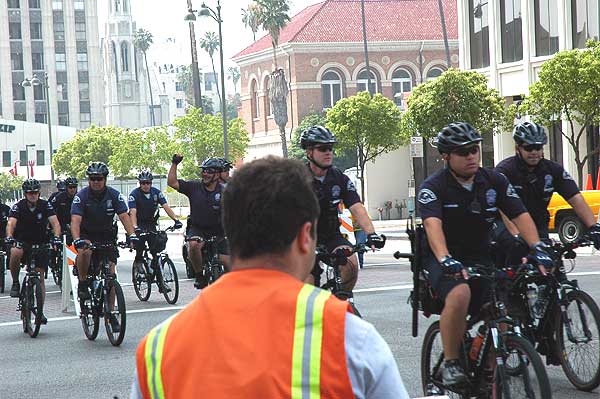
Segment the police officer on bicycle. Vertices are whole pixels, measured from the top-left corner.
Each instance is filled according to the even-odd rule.
[[[219,182],[225,186],[228,182],[230,178],[230,170],[232,169],[233,165],[230,161],[225,158],[218,158],[221,162],[222,171],[219,175]]]
[[[65,192],[67,188],[66,182],[63,180],[58,179],[56,185],[57,191],[52,193],[48,198],[48,202],[52,204],[53,199],[61,193]]]
[[[62,241],[60,237],[60,226],[54,210],[47,201],[40,199],[41,184],[35,179],[26,179],[21,186],[26,197],[13,205],[9,214],[5,242],[10,251],[10,269],[13,281],[9,297],[19,297],[20,285],[18,280],[20,264],[28,245],[42,245],[48,243],[47,230],[47,224],[51,224],[54,235],[52,243],[55,247],[62,246]],[[37,254],[36,265],[36,271],[43,276],[47,271],[49,260],[48,250]],[[45,298],[45,279],[41,277],[42,291],[42,304]],[[47,318],[42,314],[41,319],[42,324],[46,324]],[[24,249],[18,243],[26,244]]]
[[[136,234],[140,239],[139,245],[136,250],[136,262],[141,260],[143,251],[144,243],[148,241],[148,245],[151,249],[154,236],[151,235],[140,237],[140,234],[144,232],[157,232],[159,213],[158,206],[160,205],[175,223],[174,227],[177,229],[182,227],[182,223],[178,220],[176,215],[168,204],[164,194],[157,188],[152,186],[153,176],[149,170],[143,170],[138,176],[139,187],[135,188],[130,194],[128,199],[130,217]]]
[[[115,221],[115,215],[120,219],[133,247],[139,241],[134,233],[134,229],[128,214],[127,204],[123,195],[113,188],[106,185],[109,172],[107,165],[101,162],[93,162],[87,167],[88,186],[79,191],[74,198],[71,211],[71,229],[74,245],[78,252],[76,263],[79,278],[78,295],[81,300],[89,299],[89,291],[87,285],[87,278],[92,252],[88,247],[92,244],[114,244],[117,239],[117,229]],[[119,255],[116,247],[109,257],[111,272],[115,274],[115,266]],[[112,314],[111,322],[113,331],[117,332],[121,329],[116,318]]]
[[[459,362],[459,350],[465,330],[467,314],[476,314],[487,297],[489,285],[482,280],[469,281],[465,268],[476,264],[494,267],[489,252],[491,226],[501,209],[520,230],[524,239],[530,246],[532,262],[537,262],[540,268],[551,265],[546,245],[540,242],[535,226],[515,190],[503,175],[491,170],[480,168],[480,143],[483,137],[468,123],[458,122],[445,127],[437,136],[437,147],[446,163],[446,167],[427,178],[420,188],[417,199],[430,250],[423,263],[432,287],[445,302],[440,319],[441,334],[445,361],[440,370],[443,384],[447,386],[459,385],[468,381]]]
[[[11,209],[11,207],[3,203],[3,200],[0,200],[0,240],[2,240],[3,241],[6,236],[6,228],[8,220],[9,213]]]
[[[228,269],[229,261],[227,244],[221,221],[221,198],[224,187],[219,181],[220,174],[223,170],[223,165],[220,159],[211,157],[203,161],[200,167],[202,179],[190,181],[177,178],[177,165],[184,159],[180,153],[172,156],[172,163],[168,175],[168,185],[188,197],[190,205],[190,214],[187,224],[187,238],[194,237],[205,239],[215,236],[220,238],[218,250],[223,265]],[[203,275],[202,250],[205,242],[189,241],[188,253],[196,276],[195,288],[203,288],[207,283]]]
[[[72,204],[78,189],[78,179],[74,177],[68,177],[63,181],[66,187],[65,191],[59,192],[49,201],[55,210],[61,227],[62,233],[67,235],[67,242],[70,246],[72,240],[70,237],[71,233],[70,231],[71,211]]]
[[[371,247],[382,248],[384,244],[384,240],[375,231],[374,227],[354,185],[345,174],[333,165],[333,148],[337,141],[330,130],[322,126],[313,126],[302,132],[300,139],[301,148],[306,151],[306,156],[309,161],[307,165],[314,177],[313,181],[314,189],[320,204],[320,213],[317,228],[317,244],[325,246],[330,253],[339,248],[351,247],[350,242],[341,235],[338,208],[342,203],[348,208],[357,223],[367,235],[366,245]],[[355,253],[348,260],[346,264],[340,267],[344,290],[351,292],[356,283],[358,275],[358,260]],[[320,274],[320,267],[315,266],[314,274]]]

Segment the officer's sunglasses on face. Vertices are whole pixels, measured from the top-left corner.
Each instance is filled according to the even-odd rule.
[[[319,146],[315,146],[314,149],[318,150],[317,151],[325,153],[325,152],[329,152],[333,151],[333,145],[323,145]]]
[[[543,145],[539,144],[531,144],[527,145],[524,145],[520,147],[527,152],[537,151],[541,151],[543,149]]]
[[[90,176],[89,179],[91,181],[99,182],[104,180],[104,177],[102,176]]]
[[[37,195],[41,192],[38,191],[27,191],[26,194]]]
[[[203,174],[213,174],[217,173],[217,170],[213,168],[203,168],[202,171]]]
[[[473,155],[478,153],[479,151],[479,146],[473,146],[471,147],[463,147],[453,150],[452,153],[462,157],[466,157],[469,155]]]
[[[74,185],[66,187],[69,189],[77,189],[78,186]]]
[[[140,181],[140,185],[151,185],[151,182],[149,181]]]

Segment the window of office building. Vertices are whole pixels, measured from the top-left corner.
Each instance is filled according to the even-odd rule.
[[[44,113],[36,113],[35,116],[35,122],[40,123],[46,123],[46,114]]]
[[[64,82],[57,85],[57,100],[61,100],[65,101],[68,100],[68,87],[67,83]]]
[[[13,8],[17,9],[20,8],[20,1],[18,0],[7,0],[7,5],[9,9]]]
[[[558,19],[558,7],[554,0],[534,0],[535,28],[535,34],[536,56],[544,56],[553,54],[557,52],[559,44]]]
[[[183,90],[183,86],[182,82],[175,82],[175,85],[176,91],[185,91]]]
[[[90,126],[91,126],[91,114],[88,112],[83,112],[81,113],[80,114],[80,122],[81,128],[86,128]]]
[[[183,99],[176,99],[176,106],[178,109],[182,109],[183,107]]]
[[[42,38],[42,24],[38,22],[31,22],[30,25],[30,31],[31,39],[34,40],[41,40]]]
[[[89,83],[79,83],[79,94],[80,100],[89,100]]]
[[[22,38],[21,33],[21,23],[17,22],[9,22],[9,39],[14,40],[18,40]]]
[[[58,118],[58,122],[60,126],[69,126],[69,114],[67,113],[59,113]]]
[[[28,162],[28,155],[26,150],[21,150],[20,152],[19,150],[19,155],[20,165],[22,166],[26,166]]]
[[[86,24],[81,22],[77,22],[76,24],[75,22],[75,30],[76,40],[86,40]]]
[[[32,9],[39,9],[40,7],[40,0],[29,0],[29,8]]]
[[[57,21],[55,20],[53,24],[55,41],[56,40],[65,40],[64,23],[63,21]]]
[[[44,64],[43,53],[36,52],[32,52],[32,69],[35,70],[44,70]]]
[[[56,66],[56,70],[59,71],[66,71],[67,67],[66,66],[66,54],[55,54]]]
[[[41,166],[45,165],[45,151],[43,150],[37,150],[36,153],[36,164],[39,166]]]
[[[502,58],[502,62],[515,62],[523,59],[522,29],[521,8],[521,0],[501,0],[500,3],[501,27],[502,31],[501,35]]]
[[[33,85],[34,99],[35,100],[41,101],[45,100],[45,91],[42,85]]]
[[[11,53],[11,66],[13,71],[19,71],[23,70],[23,57],[22,53]]]
[[[27,120],[26,113],[15,113],[14,116],[14,120],[25,121]]]
[[[340,74],[336,71],[332,70],[328,70],[323,74],[321,84],[323,107],[325,109],[331,108],[338,101],[342,98],[342,86],[343,82]]]
[[[55,10],[62,10],[63,8],[63,0],[52,0],[52,9]]]
[[[19,81],[19,83],[14,83],[13,81],[13,100],[17,101],[24,100],[25,100],[25,93],[24,86],[23,88]]]
[[[599,10],[599,0],[571,0],[571,5],[573,45],[574,48],[585,48],[587,40],[590,39],[599,40],[599,21],[600,17]]]
[[[5,167],[12,167],[11,152],[12,151],[3,151],[2,154],[2,166]]]
[[[373,94],[379,92],[379,81],[378,76],[374,70],[370,67],[370,86],[368,90],[367,87],[369,82],[368,75],[366,68],[360,71],[357,77],[357,91],[368,91]]]
[[[88,57],[87,53],[79,53],[81,54],[77,54],[77,60],[78,70],[81,71],[87,71],[88,69]]]
[[[74,9],[77,10],[84,10],[85,8],[85,0],[74,0]]]
[[[469,0],[469,31],[471,68],[476,69],[488,67],[490,64],[489,41],[488,0]]]

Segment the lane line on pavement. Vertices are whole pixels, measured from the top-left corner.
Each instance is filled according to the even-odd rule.
[[[375,292],[386,291],[399,290],[410,289],[414,288],[412,283],[409,284],[400,285],[381,287],[375,287],[371,288],[357,289],[353,290],[354,293]]]

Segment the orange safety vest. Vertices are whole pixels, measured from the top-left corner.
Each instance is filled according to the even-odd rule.
[[[346,312],[350,311],[348,303],[337,299],[328,292],[303,283],[283,272],[266,269],[248,269],[228,273],[213,285],[204,290],[183,310],[153,329],[140,343],[136,357],[139,386],[145,399],[178,398],[242,398],[305,399],[354,398],[346,361],[344,338]]]

